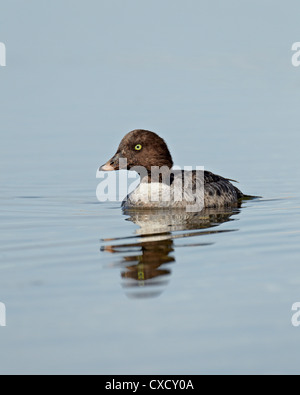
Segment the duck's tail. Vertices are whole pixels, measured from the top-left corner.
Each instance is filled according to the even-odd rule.
[[[262,198],[262,196],[258,196],[248,195],[242,194],[242,200],[251,200],[259,198]]]

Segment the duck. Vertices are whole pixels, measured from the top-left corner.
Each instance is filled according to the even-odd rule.
[[[135,129],[126,134],[121,141],[115,154],[104,165],[100,166],[99,171],[115,171],[123,169],[136,171],[140,177],[140,183],[122,202],[122,209],[137,209],[141,208],[150,209],[159,208],[168,209],[177,208],[192,212],[199,211],[205,208],[216,208],[232,206],[238,207],[245,195],[233,184],[234,180],[222,177],[204,169],[198,170],[181,170],[173,169],[173,160],[166,142],[157,134],[151,131],[142,129]]]

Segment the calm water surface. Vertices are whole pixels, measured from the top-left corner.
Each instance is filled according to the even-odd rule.
[[[237,7],[235,2],[226,2],[226,8],[196,1],[183,6],[181,2],[143,4],[130,0],[125,9],[121,2],[90,2],[90,9],[81,2],[52,2],[46,13],[40,1],[31,1],[17,9],[7,1],[1,13],[0,38],[9,50],[6,68],[0,68],[1,97],[0,194],[0,300],[7,308],[7,327],[0,327],[0,373],[69,373],[152,374],[243,373],[300,373],[300,329],[291,325],[292,304],[300,300],[300,235],[299,88],[300,70],[290,64],[290,44],[299,40],[297,2],[290,9],[283,5],[263,8],[259,2]],[[122,212],[119,202],[97,202],[95,169],[111,157],[125,132],[138,127],[154,130],[165,138],[177,165],[200,166],[223,176],[239,180],[238,187],[244,192],[261,198],[245,201],[240,208],[204,211],[196,215],[168,212]],[[78,56],[78,48],[84,48],[84,55]]]

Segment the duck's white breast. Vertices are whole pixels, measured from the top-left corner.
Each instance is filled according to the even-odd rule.
[[[131,205],[137,206],[154,207],[158,205],[162,207],[167,207],[170,205],[171,197],[172,192],[170,186],[163,183],[157,183],[153,182],[147,183],[143,182],[128,196],[126,206]]]

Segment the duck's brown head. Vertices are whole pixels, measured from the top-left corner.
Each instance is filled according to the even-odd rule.
[[[106,171],[110,171],[124,169],[130,169],[141,166],[145,168],[150,172],[152,166],[156,166],[160,167],[165,166],[171,169],[173,165],[172,157],[164,140],[155,133],[147,130],[138,129],[132,131],[125,135],[121,141],[116,153],[112,158],[99,168],[99,170]],[[126,167],[123,163],[122,159],[126,159]]]

